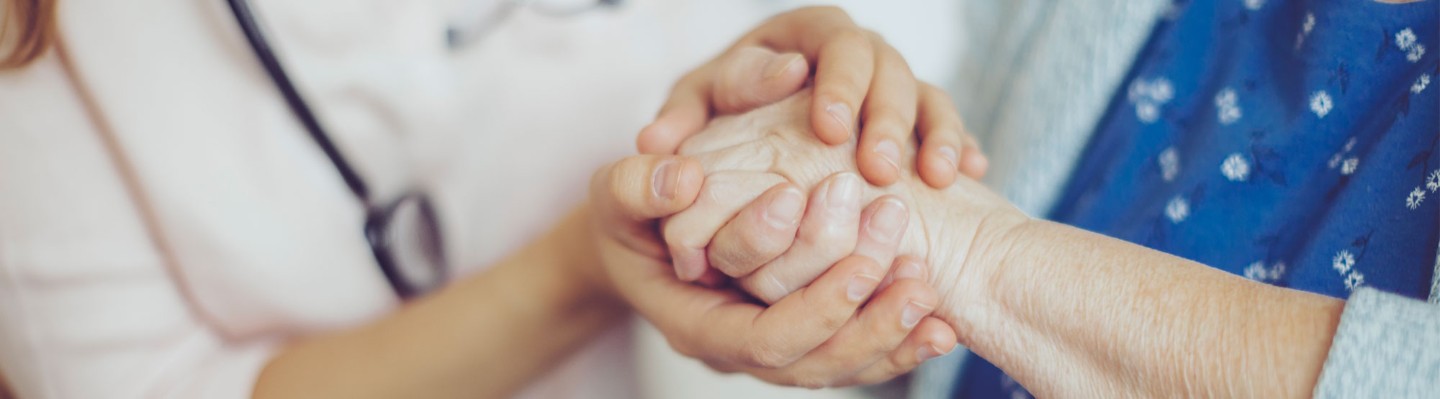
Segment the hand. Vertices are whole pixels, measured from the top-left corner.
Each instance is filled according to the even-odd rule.
[[[686,141],[679,152],[697,158],[711,176],[739,174],[780,176],[803,191],[815,188],[813,196],[820,196],[834,186],[829,176],[858,168],[850,154],[856,144],[853,140],[842,146],[827,146],[811,136],[805,115],[811,99],[808,90],[788,99],[741,116],[717,118],[705,131]],[[957,288],[959,270],[965,268],[970,251],[985,249],[1004,235],[1009,227],[1029,219],[997,195],[972,180],[960,178],[955,186],[943,191],[931,190],[913,174],[903,177],[898,184],[883,188],[865,186],[857,196],[863,201],[892,197],[908,205],[908,222],[900,239],[900,253],[919,256],[935,269],[928,278],[944,297]],[[693,276],[712,267],[737,278],[741,286],[765,300],[779,299],[826,271],[823,265],[792,269],[752,278],[756,262],[770,262],[784,254],[812,244],[788,226],[781,228],[768,227],[762,215],[727,208],[709,209],[697,206],[675,215],[666,226],[666,236],[679,276]],[[741,195],[754,189],[729,187],[717,190]],[[847,245],[844,239],[814,240],[824,245]],[[748,239],[717,247],[726,237],[744,236]],[[741,261],[733,260],[730,251],[750,254]],[[715,214],[702,218],[686,215],[690,212]],[[843,222],[832,231],[849,232]],[[848,229],[857,229],[851,220]]]
[[[715,116],[744,112],[788,97],[804,86],[814,62],[815,101],[809,107],[809,122],[813,132],[825,143],[840,144],[852,139],[860,126],[858,151],[851,151],[863,176],[876,185],[891,185],[908,172],[902,155],[916,133],[923,144],[915,168],[925,182],[938,189],[951,185],[958,171],[978,180],[986,171],[988,162],[973,137],[966,133],[956,109],[940,89],[917,81],[903,58],[876,33],[858,27],[843,10],[833,7],[807,7],[778,15],[748,33],[723,54],[680,79],[654,122],[642,130],[637,143],[642,153],[673,154],[685,139],[697,133]]]
[[[679,353],[700,359],[718,370],[746,372],[773,383],[814,387],[865,384],[883,381],[914,368],[922,361],[949,351],[956,340],[952,329],[928,316],[935,303],[935,293],[923,284],[925,265],[912,257],[895,260],[895,245],[861,237],[870,253],[842,259],[807,287],[768,307],[756,305],[734,291],[697,286],[674,280],[655,230],[656,218],[683,209],[700,197],[703,171],[697,161],[675,156],[644,155],[631,157],[601,169],[591,183],[593,234],[607,280],[638,312],[654,323]],[[784,185],[767,190],[757,204],[768,204],[790,194]],[[908,274],[886,278],[889,268]],[[897,281],[882,288],[882,279]]]

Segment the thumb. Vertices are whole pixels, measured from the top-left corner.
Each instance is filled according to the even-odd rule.
[[[656,155],[645,154],[628,157],[601,168],[591,180],[591,199],[598,212],[602,213],[607,221],[622,222],[639,222],[674,214],[690,206],[698,195],[704,179],[704,172],[699,162],[691,158],[672,155]]]
[[[804,84],[809,74],[809,67],[803,55],[796,53],[777,53],[766,48],[754,46],[738,48],[721,58],[716,66],[716,77],[711,94],[715,109],[720,114],[745,112],[786,98],[798,91]]]
[[[717,59],[686,75],[675,86],[653,122],[643,128],[637,138],[637,147],[643,154],[673,154],[685,139],[701,130],[714,114],[740,113],[787,98],[802,88],[809,76],[809,64],[800,53],[779,54],[763,47],[747,46],[725,53]]]

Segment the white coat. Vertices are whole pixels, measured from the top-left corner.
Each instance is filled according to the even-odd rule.
[[[53,51],[29,68],[0,73],[0,370],[21,398],[247,397],[261,367],[288,337],[363,325],[398,305],[360,234],[364,210],[292,115],[249,50],[223,1],[132,0],[59,0],[60,40],[73,68],[67,71]],[[520,11],[465,49],[447,49],[443,38],[455,1],[251,0],[278,54],[344,154],[383,198],[410,187],[429,188],[440,205],[451,260],[467,276],[537,235],[582,199],[585,182],[594,167],[632,151],[634,133],[647,122],[678,75],[712,56],[751,25],[794,2],[632,0],[619,9],[560,19]],[[688,389],[717,394],[696,362],[687,363],[687,385],[676,385],[656,367],[614,367],[634,364],[628,326],[607,334],[522,395],[545,398],[671,396]],[[864,7],[879,13],[856,18],[890,35],[924,78],[945,79],[947,59],[943,0]],[[749,383],[731,395],[782,392]],[[664,347],[652,338],[640,348]]]

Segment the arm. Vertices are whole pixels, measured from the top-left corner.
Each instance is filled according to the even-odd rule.
[[[257,384],[254,397],[338,397],[356,398],[431,397],[504,397],[511,394],[627,313],[625,308],[599,281],[594,278],[596,257],[590,243],[586,214],[575,212],[548,234],[479,275],[456,283],[370,325],[352,330],[306,338],[286,347],[264,369]]]
[[[1103,236],[1029,218],[978,183],[962,178],[945,191],[934,191],[912,176],[891,187],[867,189],[867,199],[891,194],[911,204],[911,221],[899,253],[923,256],[935,269],[930,279],[943,298],[936,314],[954,328],[961,342],[999,366],[1040,396],[1080,395],[1104,397],[1127,396],[1308,396],[1314,387],[1337,324],[1342,303],[1330,298],[1251,282],[1196,263]],[[825,175],[854,169],[852,146],[828,147],[810,137],[802,118],[808,98],[802,95],[737,118],[719,119],[710,128],[724,133],[704,132],[689,140],[681,151],[701,159],[709,170],[745,170],[778,173],[802,188],[815,187]],[[769,129],[750,129],[750,135],[736,139],[733,131],[756,123]]]
[[[1201,396],[1252,397],[1308,397],[1316,383],[1344,303],[1329,297],[1255,283],[1205,266],[1115,239],[1048,222],[1026,221],[1007,227],[993,226],[981,232],[995,240],[965,261],[936,266],[956,273],[935,281],[947,295],[939,314],[959,331],[963,343],[1010,374],[1037,395],[1186,397]],[[957,201],[943,201],[955,206],[965,205]]]

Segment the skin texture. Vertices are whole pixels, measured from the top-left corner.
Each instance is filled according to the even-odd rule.
[[[717,191],[700,197],[705,175],[697,162],[673,156],[646,155],[624,159],[596,173],[589,201],[539,239],[480,274],[455,283],[370,324],[352,329],[302,337],[286,345],[263,369],[254,389],[254,397],[428,397],[504,397],[512,394],[633,309],[654,322],[678,350],[722,370],[745,372],[774,383],[813,387],[864,384],[885,381],[953,348],[955,331],[930,315],[939,302],[934,289],[922,282],[929,272],[923,261],[898,256],[895,218],[864,216],[847,222],[868,227],[851,236],[840,255],[796,260],[797,268],[826,271],[771,306],[761,306],[735,289],[701,287],[676,280],[658,229],[659,218],[677,213],[698,201],[749,215],[769,215],[762,207],[799,192],[794,188],[769,190],[740,177],[733,181],[761,189],[747,197],[729,197]],[[887,47],[873,35],[854,41],[860,31],[842,12],[830,8],[801,10],[769,21],[724,54],[686,77],[650,131],[678,142],[704,125],[716,110],[735,114],[791,95],[810,77],[808,62],[818,62],[816,87],[832,91],[849,104],[870,104],[927,116],[926,144],[932,147],[963,141],[958,114],[945,103],[908,92],[899,97],[857,89],[877,81],[885,85],[920,86],[895,54],[882,59],[883,74],[868,71],[877,62],[866,56],[859,65],[852,56]],[[732,260],[759,259],[737,237],[746,227],[741,223],[713,247]],[[893,200],[866,205],[857,197],[846,200],[843,215],[895,214]],[[927,173],[942,177],[956,174],[953,162]],[[868,228],[872,220],[888,220],[890,229]],[[906,130],[885,132],[909,140],[910,126],[900,123]],[[800,216],[783,219],[785,223],[804,225]],[[787,58],[776,51],[797,51]],[[673,122],[685,128],[670,130]]]
[[[835,7],[805,7],[775,16],[745,35],[713,62],[703,65],[679,80],[654,122],[641,131],[636,143],[643,154],[673,154],[687,138],[699,132],[713,117],[734,114],[778,101],[798,91],[812,76],[816,101],[811,103],[807,119],[814,134],[827,144],[840,144],[859,137],[859,146],[852,146],[851,156],[858,162],[858,171],[871,183],[883,186],[892,184],[914,167],[933,188],[950,186],[958,172],[979,179],[989,165],[974,138],[967,134],[953,105],[940,90],[916,80],[904,58],[879,35],[856,25],[844,11]],[[917,137],[923,143],[919,157],[901,157]]]
[[[926,359],[948,351],[954,344],[953,331],[937,319],[928,318],[936,299],[933,289],[923,283],[924,265],[913,258],[895,258],[897,242],[881,242],[863,235],[858,239],[872,252],[851,254],[835,263],[825,262],[827,270],[814,282],[770,306],[759,305],[734,289],[708,287],[676,280],[655,227],[659,217],[703,202],[700,186],[707,181],[698,161],[676,156],[639,155],[625,159],[600,170],[592,184],[592,205],[618,210],[606,213],[630,221],[626,229],[624,222],[597,224],[596,236],[603,265],[616,290],[663,333],[678,352],[702,360],[717,370],[748,373],[770,382],[809,387],[838,386],[881,382],[913,368]],[[890,270],[909,270],[913,274],[886,286],[881,286]],[[777,194],[786,188],[768,191]]]
[[[886,188],[864,187],[861,198],[894,198],[909,204],[910,219],[899,253],[925,259],[932,267],[927,280],[942,296],[935,314],[957,332],[960,342],[1003,369],[1039,397],[1307,397],[1314,388],[1344,303],[1332,298],[1252,282],[1209,267],[1118,240],[1048,222],[1032,220],[978,183],[962,177],[946,190],[932,190],[912,175]],[[822,186],[824,177],[856,169],[846,146],[829,146],[812,137],[804,121],[810,98],[802,94],[737,118],[722,118],[686,143],[680,152],[694,156],[710,174],[742,172],[776,174],[802,189]],[[742,286],[783,302],[789,298],[763,284],[744,284],[748,276],[739,276]],[[717,227],[707,224],[688,228],[703,232]],[[803,281],[784,284],[787,289],[806,286]]]

